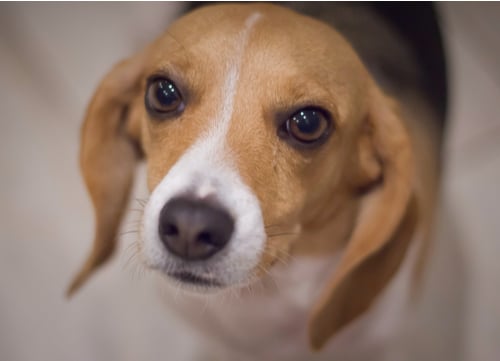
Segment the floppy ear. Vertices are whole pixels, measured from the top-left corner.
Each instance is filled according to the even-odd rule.
[[[83,266],[70,285],[67,292],[69,297],[87,280],[91,274],[111,256],[115,248],[117,233],[126,205],[133,180],[133,176],[136,164],[141,155],[140,144],[140,118],[138,102],[134,102],[139,94],[141,76],[147,56],[145,51],[116,65],[106,76],[100,84],[93,97],[87,110],[81,133],[80,164],[85,183],[93,204],[95,213],[95,236],[92,249]]]
[[[327,340],[362,313],[368,309],[402,262],[416,223],[416,205],[412,196],[414,165],[410,141],[402,120],[396,113],[395,109],[379,90],[374,87],[368,118],[369,126],[368,141],[360,145],[359,155],[361,166],[365,167],[365,173],[380,179],[363,196],[355,227],[338,266],[320,297],[312,312],[309,327],[309,334],[311,347],[317,350],[324,346]]]

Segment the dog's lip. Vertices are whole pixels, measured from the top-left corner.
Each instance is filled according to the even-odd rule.
[[[188,271],[178,271],[174,272],[168,273],[168,277],[169,276],[175,279],[184,283],[191,284],[197,286],[211,287],[222,288],[224,284],[212,278],[207,278],[193,273]]]

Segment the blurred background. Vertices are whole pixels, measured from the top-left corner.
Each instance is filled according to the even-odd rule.
[[[119,254],[69,302],[64,298],[65,288],[89,249],[93,231],[93,214],[78,169],[79,130],[85,107],[100,79],[115,62],[133,53],[164,30],[184,5],[176,3],[1,3],[0,11],[0,360],[123,360],[190,360],[193,340],[183,336],[192,332],[165,309],[150,284],[128,260],[127,248],[134,236],[124,236]],[[469,361],[500,361],[500,144],[500,3],[440,3],[450,75],[450,109],[448,121],[443,202],[450,215],[448,222],[455,230],[464,261],[464,281],[469,285],[463,296],[463,359]],[[124,231],[131,230],[138,215],[132,213],[124,223]],[[144,193],[144,179],[138,178],[136,194]]]

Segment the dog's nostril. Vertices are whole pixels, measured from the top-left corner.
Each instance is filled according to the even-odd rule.
[[[178,235],[179,232],[177,227],[173,224],[167,223],[161,229],[161,233],[168,236],[174,236]]]
[[[200,232],[197,236],[197,241],[202,242],[208,244],[214,244],[214,242],[212,234],[208,232]]]
[[[171,200],[164,206],[160,213],[159,226],[158,230],[161,241],[170,252],[186,260],[199,260],[208,258],[223,248],[229,241],[233,232],[234,226],[234,222],[231,216],[223,209],[212,205],[205,201],[179,197]]]

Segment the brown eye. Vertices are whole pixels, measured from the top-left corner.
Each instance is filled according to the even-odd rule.
[[[304,145],[315,144],[320,141],[326,139],[331,127],[331,122],[322,110],[314,108],[304,108],[293,114],[284,124],[287,135],[296,141]]]
[[[152,116],[160,117],[177,112],[181,112],[184,108],[184,103],[181,94],[175,85],[171,80],[164,78],[155,78],[148,83],[145,100],[146,107]]]

